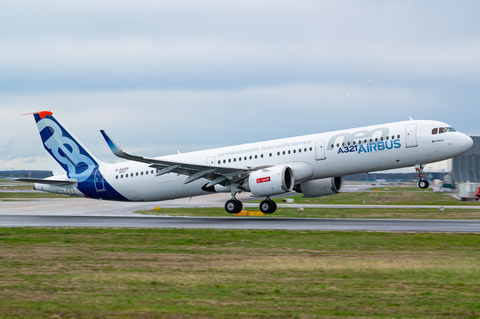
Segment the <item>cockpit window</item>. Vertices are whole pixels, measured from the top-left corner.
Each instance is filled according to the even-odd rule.
[[[444,127],[440,127],[439,130],[440,135],[442,133],[448,132],[447,131]]]
[[[434,128],[433,130],[432,128],[432,135],[439,133],[438,132],[438,128]]]
[[[454,128],[450,127],[446,127],[446,130],[449,132],[456,132],[456,130]]]

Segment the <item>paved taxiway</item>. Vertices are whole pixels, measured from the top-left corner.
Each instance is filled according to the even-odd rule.
[[[28,216],[2,215],[0,219],[0,226],[5,227],[23,227],[27,226],[40,227],[119,227],[156,228],[205,228],[214,229],[218,228],[237,229],[278,229],[301,230],[338,230],[391,231],[446,232],[480,232],[480,220],[416,220],[342,219],[330,219],[276,218],[212,217],[159,217],[143,216],[139,217],[127,216],[110,216],[106,217],[96,216]]]

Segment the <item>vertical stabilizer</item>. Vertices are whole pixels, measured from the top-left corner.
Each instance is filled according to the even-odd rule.
[[[52,169],[54,175],[62,175],[66,174],[69,178],[74,178],[80,183],[85,181],[91,177],[96,168],[102,163],[92,155],[69,131],[54,118],[52,112],[46,111],[33,113],[42,141],[51,165]]]

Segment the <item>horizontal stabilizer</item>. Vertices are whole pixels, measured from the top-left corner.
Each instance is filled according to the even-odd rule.
[[[15,181],[17,181],[29,183],[33,183],[46,184],[60,186],[64,186],[76,184],[78,183],[77,179],[70,178],[61,180],[59,178],[58,180],[52,179],[39,179],[29,178],[25,178],[23,179],[15,179]]]

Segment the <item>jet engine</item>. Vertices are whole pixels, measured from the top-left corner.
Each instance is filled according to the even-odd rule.
[[[255,171],[250,174],[247,180],[243,183],[242,188],[247,191],[251,192],[255,196],[268,196],[285,193],[292,191],[294,184],[293,170],[288,166],[276,166]]]
[[[325,196],[339,193],[343,190],[343,177],[332,177],[334,178],[329,178],[313,180],[306,181],[299,184],[295,186],[295,192],[303,193],[304,197],[310,198],[315,197]]]

